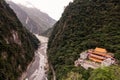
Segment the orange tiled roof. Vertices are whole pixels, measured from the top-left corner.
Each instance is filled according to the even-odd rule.
[[[100,55],[106,57],[112,58],[112,56],[106,53],[102,53],[95,51],[94,50],[92,54],[95,54]]]
[[[101,63],[103,60],[101,60],[91,57],[89,57],[90,60]]]
[[[100,48],[96,47],[94,51],[95,51],[103,53],[107,53],[107,50],[103,48]]]
[[[95,55],[96,54],[91,54],[88,56],[95,58],[102,60],[106,59],[104,58],[106,57]]]

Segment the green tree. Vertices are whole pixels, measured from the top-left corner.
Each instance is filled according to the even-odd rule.
[[[112,66],[110,67],[105,67],[94,70],[91,75],[89,79],[87,80],[120,80],[120,67],[118,66]]]

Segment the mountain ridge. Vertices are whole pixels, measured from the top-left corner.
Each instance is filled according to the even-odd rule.
[[[14,12],[5,1],[6,0],[0,0],[0,80],[17,80],[26,69],[28,65],[32,60],[34,55],[34,51],[39,47],[37,46],[41,44],[40,43],[37,38],[24,27],[18,19],[15,13]]]
[[[22,25],[25,25],[27,29],[34,33],[39,34],[43,33],[45,31],[53,26],[56,21],[50,17],[49,16],[49,15],[45,13],[40,11],[39,9],[35,8],[30,8],[23,6],[25,5],[17,4],[13,3],[15,2],[7,1],[13,9],[22,23],[24,24]]]

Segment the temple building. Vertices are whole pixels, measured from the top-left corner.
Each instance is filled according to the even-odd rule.
[[[102,48],[95,48],[94,50],[92,49],[88,50],[88,58],[93,61],[95,62],[99,62],[100,63],[109,58],[112,60],[114,60],[113,56],[107,53],[107,50]]]
[[[108,53],[106,49],[102,48],[95,47],[97,48],[93,49],[90,49],[85,51],[81,53],[80,54],[80,58],[77,58],[79,59],[74,62],[75,66],[81,66],[85,68],[86,69],[90,68],[89,67],[94,69],[104,66],[109,66],[116,63],[115,62],[114,54],[110,53]]]

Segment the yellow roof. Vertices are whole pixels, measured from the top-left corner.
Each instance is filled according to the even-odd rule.
[[[100,48],[96,47],[94,51],[95,51],[103,53],[107,53],[107,50],[103,48]]]

